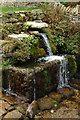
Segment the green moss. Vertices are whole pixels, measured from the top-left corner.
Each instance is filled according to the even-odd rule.
[[[67,56],[68,58],[69,63],[68,61],[69,65],[70,78],[72,78],[76,76],[77,68],[77,64],[75,58],[75,56],[73,55],[69,55]]]
[[[37,48],[39,49],[35,49],[34,52],[34,56],[35,58],[39,58],[45,56],[46,54],[45,50],[42,48]]]
[[[50,44],[53,54],[56,54],[57,50],[57,49],[51,41]]]

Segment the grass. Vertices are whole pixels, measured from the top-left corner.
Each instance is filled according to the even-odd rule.
[[[31,11],[35,9],[40,9],[41,7],[42,6],[38,7],[29,7],[31,8],[23,7],[0,7],[0,13],[5,14],[3,13],[9,12],[22,11]]]

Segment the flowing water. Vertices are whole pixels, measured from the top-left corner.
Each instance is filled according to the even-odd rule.
[[[8,73],[8,88],[6,92],[6,96],[11,96],[11,86],[9,78],[10,75]]]
[[[33,71],[33,76],[32,74],[33,78],[34,89],[33,92],[34,90],[33,95],[35,101],[36,99],[36,84],[35,75],[35,71]]]
[[[48,54],[50,55],[48,56],[52,56],[53,55],[49,42],[47,37],[45,33],[40,33],[40,34],[42,37],[44,41],[45,45],[47,49]]]
[[[60,65],[58,75],[59,80],[58,89],[61,88],[68,86],[68,78],[69,80],[68,73],[69,75],[68,68],[68,61],[66,57],[65,56],[65,55],[60,56],[58,55],[53,55],[49,42],[47,37],[45,33],[40,33],[40,34],[42,37],[44,42],[47,49],[48,56],[40,58],[38,61],[45,61],[45,63],[56,60],[59,60],[60,61]],[[8,85],[8,89],[6,91],[6,95],[9,95],[14,94],[16,97],[17,95],[13,93],[12,94],[11,87],[9,77],[10,73],[8,76],[8,82],[9,80]],[[36,100],[36,86],[35,88],[36,84],[35,75],[35,71],[33,71],[33,77],[34,91],[33,89],[34,96],[34,100]]]
[[[58,89],[61,88],[68,86],[69,73],[68,68],[68,60],[65,55],[60,56],[56,55],[53,55],[51,48],[49,44],[47,36],[46,37],[45,33],[40,33],[40,34],[43,38],[46,48],[47,46],[47,51],[49,55],[46,57],[41,58],[37,61],[45,61],[45,63],[56,60],[59,60],[60,62],[60,66],[58,75],[59,83],[58,85]]]

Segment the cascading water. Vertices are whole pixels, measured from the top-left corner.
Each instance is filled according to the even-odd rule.
[[[36,84],[35,75],[35,71],[33,71],[33,76],[32,74],[33,78],[34,89],[33,92],[34,90],[33,95],[35,101],[36,99],[36,87],[35,89]]]
[[[11,95],[11,86],[9,78],[9,73],[8,76],[8,89],[6,91],[6,95],[9,96]]]
[[[65,56],[65,55],[60,56],[56,55],[53,55],[51,48],[49,44],[47,36],[46,37],[45,33],[40,33],[40,34],[43,38],[46,48],[47,46],[47,51],[49,55],[50,56],[44,57],[39,59],[39,61],[43,61],[48,62],[55,60],[59,60],[60,62],[59,74],[58,75],[59,80],[58,89],[61,88],[69,86],[68,85],[69,74],[68,76],[69,73],[68,68],[68,60]]]
[[[50,45],[48,41],[48,39],[45,33],[40,33],[40,34],[42,37],[44,41],[46,48],[47,46],[47,51],[50,57],[51,56],[53,55]]]
[[[58,74],[59,80],[58,89],[61,88],[69,86],[68,85],[69,74],[68,67],[68,60],[64,55],[63,58],[60,62],[59,75]]]

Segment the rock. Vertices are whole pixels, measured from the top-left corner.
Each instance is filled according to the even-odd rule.
[[[0,117],[1,117],[8,112],[0,107]]]
[[[32,35],[40,36],[39,32],[37,31],[30,31],[28,32]]]
[[[12,34],[7,36],[10,38],[17,39],[28,38],[30,36],[24,33],[22,34]]]
[[[3,96],[3,94],[1,90],[0,91],[0,100]]]
[[[38,106],[37,101],[34,100],[28,107],[26,111],[26,116],[30,117],[28,118],[33,118],[37,112],[38,108]]]
[[[68,98],[72,96],[73,94],[74,96],[74,90],[71,88],[62,88],[58,90],[58,93],[64,96],[62,97],[64,98]]]
[[[58,102],[60,102],[62,100],[63,96],[64,95],[54,92],[53,92],[49,94],[49,98],[50,97],[54,100]]]
[[[14,18],[10,18],[10,21],[9,22],[13,23],[18,22],[18,20]]]
[[[6,119],[12,119],[16,118],[18,120],[22,118],[22,114],[16,110],[14,110],[10,112],[5,115],[3,120]]]
[[[69,85],[74,88],[80,90],[80,79],[72,79],[69,81]]]
[[[73,108],[78,109],[78,103],[70,100],[65,100],[61,103],[62,104],[60,105],[65,107],[75,109]]]
[[[20,14],[21,17],[25,17],[25,14]]]
[[[16,104],[16,100],[15,100],[11,97],[4,96],[3,99],[4,100],[11,105],[15,105]]]
[[[31,27],[32,28],[38,28],[39,29],[48,27],[48,24],[44,22],[39,23],[34,21],[26,21],[28,22],[24,24],[27,25]]]
[[[58,79],[57,74],[59,66],[59,62],[57,61],[53,61],[45,64],[43,64],[39,66],[35,66],[34,69],[30,68],[12,67],[14,66],[8,67],[10,68],[5,67],[4,74],[5,76],[2,77],[5,77],[3,82],[5,85],[5,80],[6,80],[6,87],[8,87],[8,81],[5,79],[8,77],[7,75],[9,75],[10,73],[9,79],[11,82],[11,87],[13,92],[15,93],[16,90],[16,94],[19,93],[19,94],[24,96],[25,98],[26,96],[26,101],[27,99],[30,103],[34,98],[34,91],[33,93],[34,88],[33,75],[34,70],[35,72],[35,76],[36,84],[35,82],[36,86],[35,84],[36,94],[36,99],[40,98],[49,93],[53,90],[56,90],[59,82]]]
[[[17,106],[17,108],[16,109],[21,113],[24,115],[25,115],[25,111],[23,107],[21,106]]]
[[[10,109],[10,105],[6,102],[4,100],[0,100],[0,107],[4,110],[8,110],[9,107]]]
[[[51,98],[47,97],[43,97],[45,98],[40,98],[38,101],[39,108],[41,111],[46,110],[48,110],[55,106],[56,103],[57,105],[57,102]]]
[[[0,117],[7,113],[7,109],[6,111],[5,107],[8,108],[9,107],[7,103],[2,100],[0,100]]]

